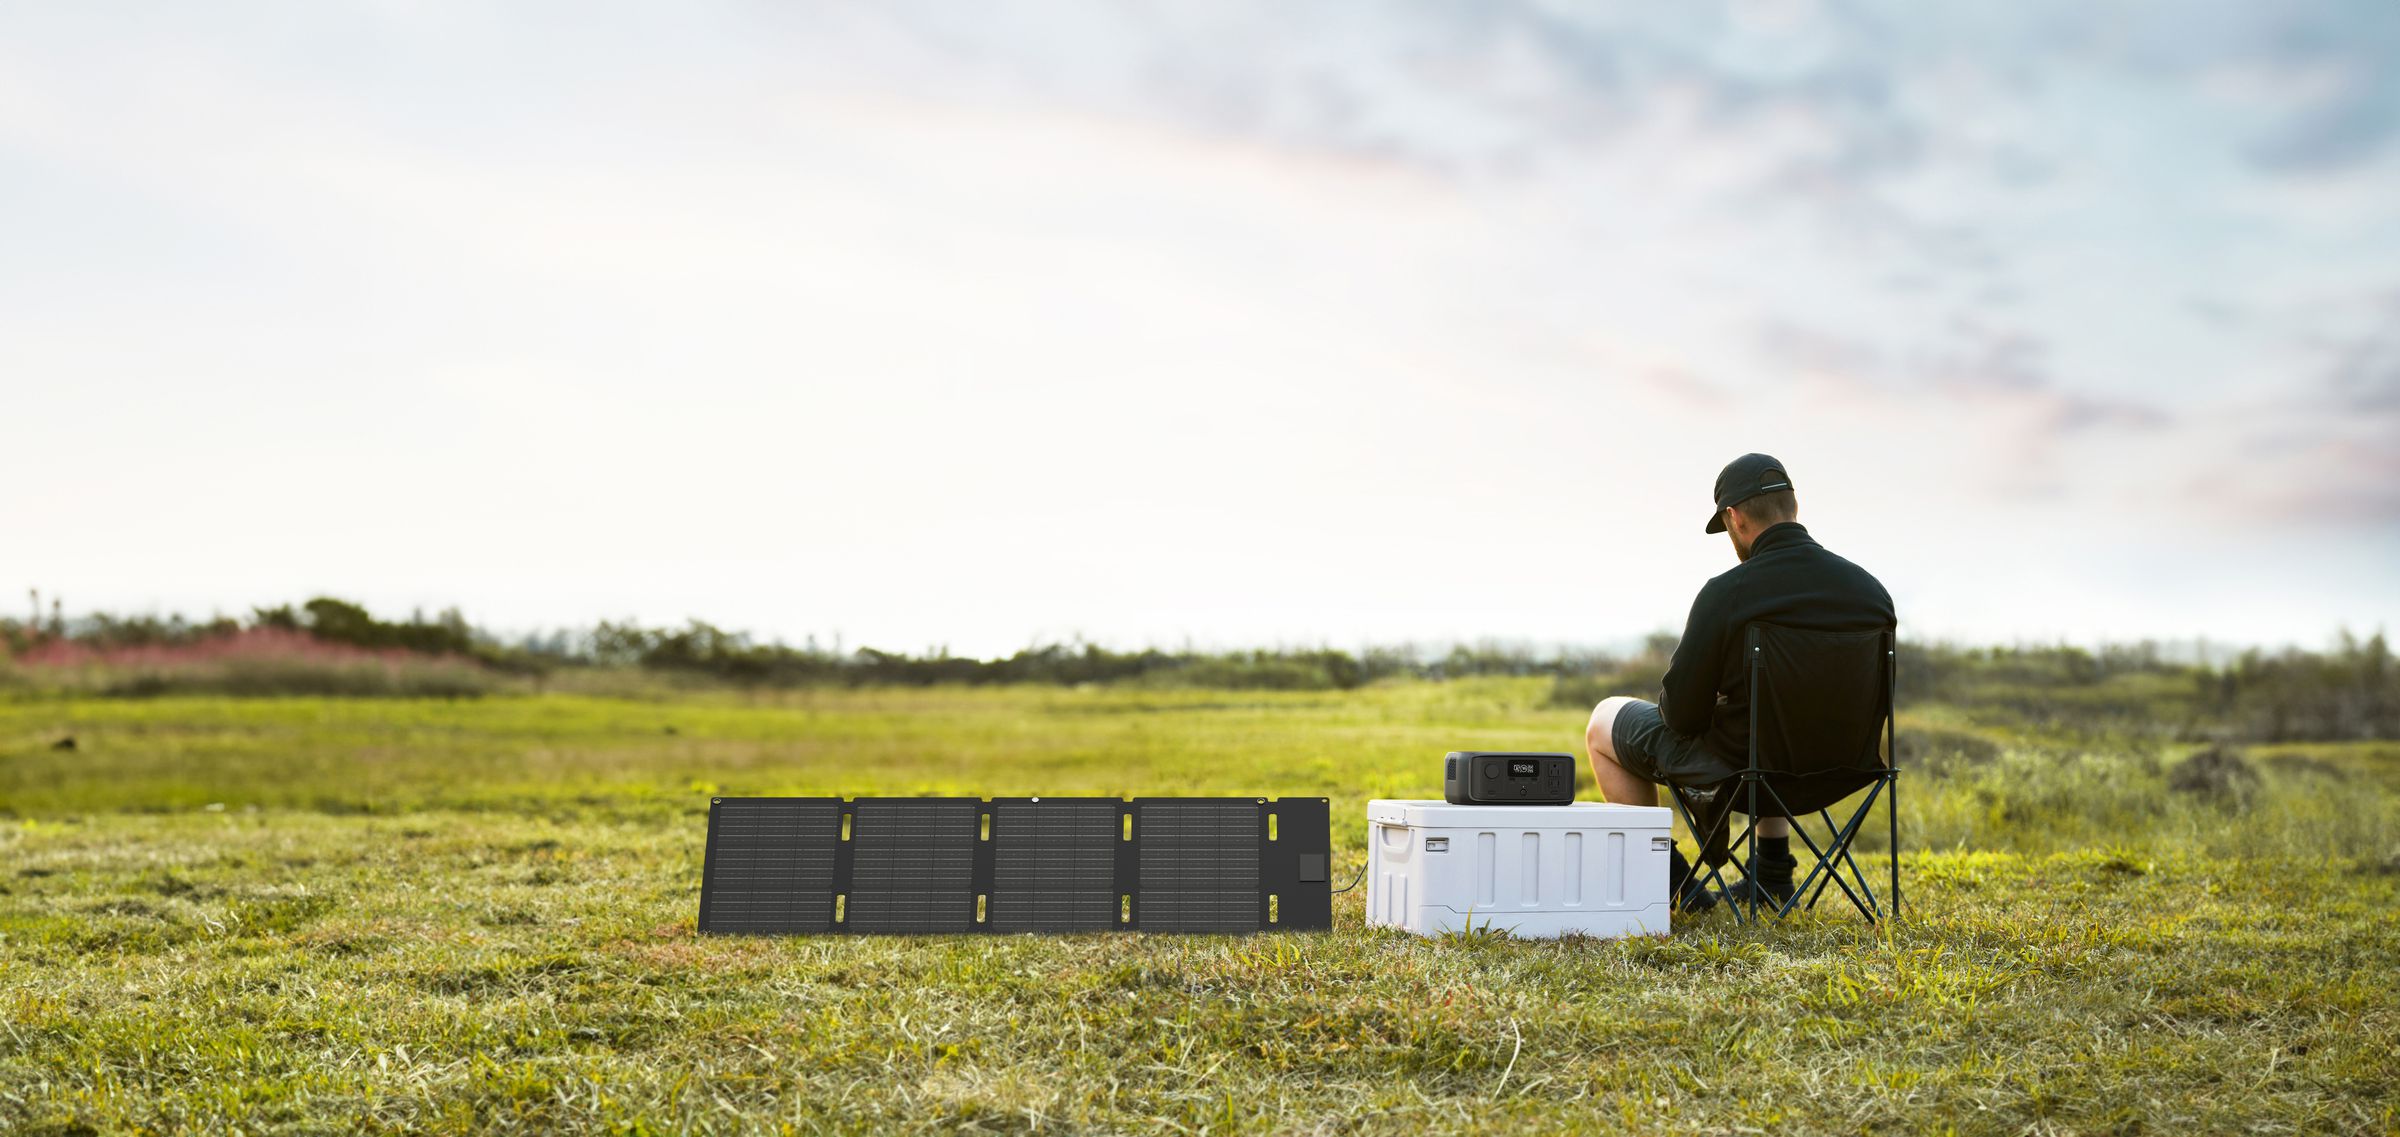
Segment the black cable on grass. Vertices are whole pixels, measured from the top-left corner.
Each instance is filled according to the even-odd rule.
[[[1367,864],[1363,863],[1351,883],[1340,889],[1333,890],[1333,894],[1338,894],[1350,891],[1357,886],[1367,869]]]

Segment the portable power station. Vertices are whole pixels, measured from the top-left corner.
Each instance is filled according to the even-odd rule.
[[[1445,761],[1445,801],[1454,804],[1501,804],[1556,805],[1575,801],[1575,757],[1564,753],[1500,752],[1450,752]]]

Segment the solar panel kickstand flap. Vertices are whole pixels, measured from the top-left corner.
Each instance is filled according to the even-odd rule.
[[[1331,927],[1329,802],[1323,798],[867,798],[714,798],[710,809],[698,924],[702,933],[792,934],[969,933],[1128,931],[1236,933],[1270,930],[1322,930]]]

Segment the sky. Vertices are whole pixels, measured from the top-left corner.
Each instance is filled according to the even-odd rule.
[[[1810,532],[1887,583],[1909,636],[1981,643],[2185,639],[2320,646],[2341,630],[2400,629],[2400,5],[2363,3],[1273,3],[542,3],[0,4],[0,588],[63,597],[68,611],[226,613],[328,593],[392,612],[455,606],[496,629],[698,618],[784,640],[988,654],[1074,637],[1122,645],[1605,644],[1680,625],[1699,584],[1736,563],[1726,537],[1703,535],[1716,470],[1748,450],[1787,464]]]

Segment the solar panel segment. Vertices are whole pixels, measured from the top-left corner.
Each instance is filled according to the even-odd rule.
[[[1140,836],[1138,899],[1139,926],[1145,931],[1242,932],[1259,930],[1265,919],[1259,873],[1262,812],[1254,799],[1146,799],[1139,802],[1136,829]]]
[[[1038,931],[1067,932],[1111,930],[1120,924],[1120,895],[1116,882],[1117,847],[1123,842],[1118,799],[1043,799],[993,802],[994,871],[989,902],[990,922],[997,932]]]
[[[840,799],[722,799],[712,808],[706,857],[700,930],[727,933],[789,934],[832,931],[835,860],[842,814]]]
[[[974,931],[976,912],[973,865],[980,829],[981,803],[973,799],[860,799],[853,804],[852,874],[846,902],[849,930],[872,933],[936,933]]]

